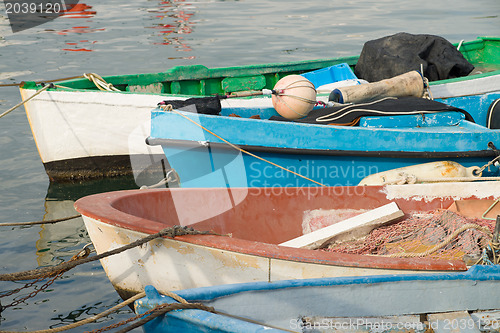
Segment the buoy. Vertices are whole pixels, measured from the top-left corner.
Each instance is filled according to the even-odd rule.
[[[412,71],[392,78],[383,80],[376,82],[347,87],[343,87],[335,89],[330,93],[329,100],[338,103],[363,103],[386,97],[398,97],[409,96],[422,97],[424,92],[424,79],[420,73],[416,71]]]
[[[364,178],[358,185],[375,185],[396,184],[417,183],[438,182],[441,180],[447,180],[480,177],[482,173],[478,173],[480,168],[476,166],[470,167],[465,167],[458,163],[453,161],[438,161],[434,162],[431,162],[403,167],[386,171],[373,174]]]
[[[297,119],[306,116],[313,108],[316,103],[316,91],[312,82],[300,75],[288,75],[277,82],[274,88],[274,92],[272,96],[272,103],[277,112],[282,116],[288,119]]]

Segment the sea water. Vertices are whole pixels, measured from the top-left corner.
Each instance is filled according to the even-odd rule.
[[[44,24],[12,34],[4,7],[0,3],[0,84],[14,84],[26,80],[49,80],[92,72],[102,75],[113,75],[164,71],[172,66],[200,64],[210,67],[233,66],[357,55],[366,41],[400,32],[436,34],[454,42],[474,39],[478,36],[500,36],[500,1],[496,0],[403,0],[395,1],[323,0],[301,1],[279,0],[233,0],[181,1],[139,0],[129,1],[107,0],[88,0],[79,3],[75,11]],[[72,203],[81,196],[102,191],[137,187],[133,181],[119,179],[69,184],[51,184],[43,168],[23,107],[0,119],[0,223],[9,222],[46,220],[75,214]],[[0,313],[0,330],[37,330],[60,327],[102,312],[121,301],[98,262],[73,268],[40,294]],[[0,273],[9,273],[54,265],[69,259],[90,241],[80,217],[63,224],[25,227],[0,227]],[[100,328],[129,318],[134,315],[128,307],[116,313],[71,332],[82,332]],[[0,91],[0,114],[21,101],[18,88],[1,86]],[[23,282],[0,282],[0,293],[24,286]],[[0,301],[5,305],[12,301],[12,297],[2,297]],[[21,298],[30,291],[20,291]]]

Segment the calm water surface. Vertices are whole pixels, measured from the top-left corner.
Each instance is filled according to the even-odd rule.
[[[18,83],[24,80],[47,80],[93,72],[103,75],[162,71],[176,65],[200,64],[211,67],[246,65],[256,63],[279,62],[352,55],[358,54],[366,41],[403,31],[441,35],[452,42],[474,39],[478,36],[500,36],[500,0],[458,0],[340,1],[334,0],[290,1],[251,0],[233,1],[84,0],[74,12],[42,25],[12,34],[2,3],[0,7],[0,84]],[[66,185],[50,184],[39,158],[24,112],[21,108],[0,120],[0,222],[33,221],[73,215],[73,201],[87,194],[137,186],[132,182],[122,179]],[[107,279],[99,263],[81,265],[67,273],[45,291],[13,308],[9,308],[0,315],[0,330],[37,330],[58,327],[98,313],[118,303],[120,299]],[[68,259],[90,241],[80,218],[67,223],[49,226],[15,227],[0,227],[0,273],[15,272],[59,263]],[[100,321],[71,331],[82,332],[99,328],[128,318],[134,314],[127,308]],[[0,87],[0,114],[20,101],[18,90],[14,87]],[[0,282],[0,293],[19,287],[22,283]],[[0,298],[3,304],[11,303],[12,297]]]

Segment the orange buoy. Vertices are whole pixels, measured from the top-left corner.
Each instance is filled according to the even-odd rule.
[[[288,119],[297,119],[306,116],[313,108],[316,103],[316,91],[314,85],[309,80],[302,76],[298,75],[288,75],[277,82],[274,88],[274,92],[272,98],[272,103],[277,112],[282,116]]]

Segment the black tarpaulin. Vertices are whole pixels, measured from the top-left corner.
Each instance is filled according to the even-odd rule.
[[[420,71],[422,64],[424,76],[430,81],[440,80],[459,77],[468,75],[474,68],[452,44],[442,37],[432,35],[422,34],[415,35],[404,32],[370,41],[365,43],[354,71],[357,77],[372,82],[383,80],[414,70]]]
[[[209,97],[199,97],[191,98],[184,100],[166,100],[159,103],[159,105],[171,105],[175,109],[183,109],[183,111],[194,112],[202,114],[219,115],[221,111],[221,107],[220,98],[217,96]],[[193,108],[189,108],[189,106],[194,106]]]

